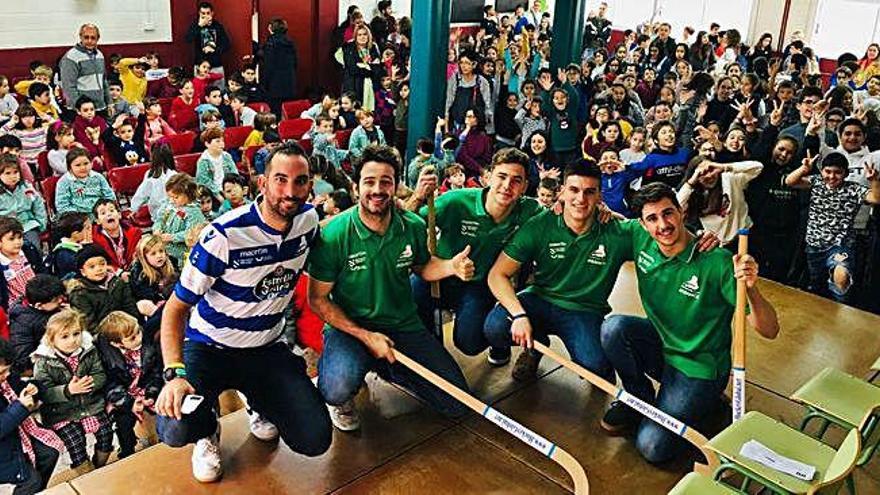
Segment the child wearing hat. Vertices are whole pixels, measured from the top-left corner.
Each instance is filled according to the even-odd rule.
[[[71,307],[79,311],[84,315],[87,324],[86,329],[93,330],[110,313],[118,310],[129,314],[136,319],[140,318],[136,299],[128,282],[113,271],[109,256],[103,248],[94,244],[87,244],[76,254],[77,276],[68,284],[69,298]]]

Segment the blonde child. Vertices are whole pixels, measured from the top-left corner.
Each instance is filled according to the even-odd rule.
[[[185,240],[187,231],[196,225],[205,222],[205,218],[197,201],[197,187],[190,175],[180,173],[171,177],[166,185],[166,191],[170,201],[161,210],[153,227],[154,234],[159,235],[166,244],[166,252],[178,260],[178,267],[182,267],[186,248]]]
[[[113,432],[111,422],[105,410],[105,401],[102,392],[106,378],[99,354],[93,343],[92,336],[86,331],[82,315],[73,309],[64,309],[49,318],[42,342],[33,355],[35,364],[34,379],[43,391],[41,397],[44,403],[41,409],[42,420],[56,432],[63,442],[70,456],[72,468],[81,474],[106,464],[112,450]],[[96,441],[93,459],[89,464],[85,437],[94,433]]]
[[[386,143],[383,131],[374,124],[374,114],[371,110],[361,109],[356,112],[357,119],[360,125],[353,130],[349,142],[349,153],[353,159],[360,157],[366,147],[371,144],[376,144],[385,145]]]
[[[333,126],[333,119],[325,113],[317,117],[315,131],[312,136],[314,153],[315,156],[322,156],[338,170],[341,170],[342,164],[349,155],[349,150],[339,149],[335,132]]]
[[[139,423],[148,430],[147,424],[156,425],[153,421],[145,421],[148,416],[155,416],[154,404],[163,385],[161,357],[154,339],[144,338],[143,330],[136,319],[122,311],[113,311],[104,318],[98,326],[97,346],[107,378],[105,390],[105,397],[110,409],[110,415],[120,445],[119,458],[124,458],[134,454],[136,443],[135,426]],[[148,433],[147,437],[156,437]]]
[[[180,273],[177,270],[178,260],[168,255],[166,249],[166,244],[159,235],[145,235],[137,245],[135,259],[130,270],[130,279],[134,295],[137,300],[138,310],[146,317],[152,316],[170,296]]]

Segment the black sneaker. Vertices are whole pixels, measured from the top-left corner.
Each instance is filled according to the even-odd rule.
[[[642,419],[642,415],[627,405],[620,401],[613,401],[600,422],[600,426],[611,436],[619,436],[636,427]]]
[[[500,367],[505,365],[509,363],[511,356],[511,351],[509,347],[503,347],[499,348],[491,347],[488,354],[488,360],[489,364],[495,367]]]
[[[512,378],[517,381],[524,382],[533,381],[536,377],[542,354],[526,349],[519,356],[514,365],[512,373]]]

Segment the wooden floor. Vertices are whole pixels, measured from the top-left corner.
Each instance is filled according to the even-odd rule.
[[[319,458],[310,459],[295,455],[284,446],[263,443],[250,437],[243,410],[223,418],[222,442],[225,473],[222,483],[202,485],[191,479],[189,458],[192,447],[174,450],[161,445],[77,479],[54,486],[49,493],[74,494],[167,494],[232,493],[461,494],[472,493],[535,494],[570,493],[573,487],[565,472],[554,463],[475,414],[455,424],[426,409],[390,420],[382,419],[369,404],[362,404],[362,430],[352,435],[335,431],[331,450]],[[523,385],[510,380],[511,365],[498,369],[487,367],[484,356],[471,358],[455,353],[476,396],[564,448],[578,459],[587,472],[593,494],[665,494],[690,467],[687,461],[660,469],[643,462],[627,438],[607,438],[597,424],[610,398],[569,372],[543,360],[538,381]],[[880,352],[879,317],[770,282],[762,282],[761,288],[779,311],[782,331],[776,341],[764,341],[752,333],[749,340],[747,406],[793,425],[798,423],[802,410],[787,398],[801,383],[828,365],[862,377]],[[631,265],[622,271],[611,300],[615,312],[642,315]],[[880,493],[880,461],[875,460],[855,473],[860,493]]]

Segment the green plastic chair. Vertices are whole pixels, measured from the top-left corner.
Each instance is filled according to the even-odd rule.
[[[872,415],[862,428],[859,427],[864,417],[880,403],[880,388],[834,368],[825,368],[796,391],[790,398],[806,407],[807,411],[800,425],[800,430],[806,432],[808,427],[813,420],[819,420],[819,428],[813,436],[822,441],[830,425],[834,425],[847,431],[855,428],[859,428],[863,448],[857,464],[861,466],[870,460],[880,443],[880,432],[877,426],[880,419],[877,415]]]
[[[667,495],[741,495],[743,492],[736,490],[729,486],[694,472],[691,472],[678,482]]]
[[[851,494],[856,494],[851,473],[855,466],[860,450],[860,436],[857,429],[852,429],[837,451],[820,441],[784,424],[755,411],[751,411],[709,441],[706,446],[718,454],[722,462],[713,475],[716,482],[731,471],[743,476],[744,480],[739,488],[742,492],[748,492],[751,483],[755,482],[775,494],[816,494],[825,495],[836,494],[845,482]],[[740,455],[741,447],[748,441],[754,439],[781,455],[816,467],[816,475],[812,481],[805,481],[770,468]]]

